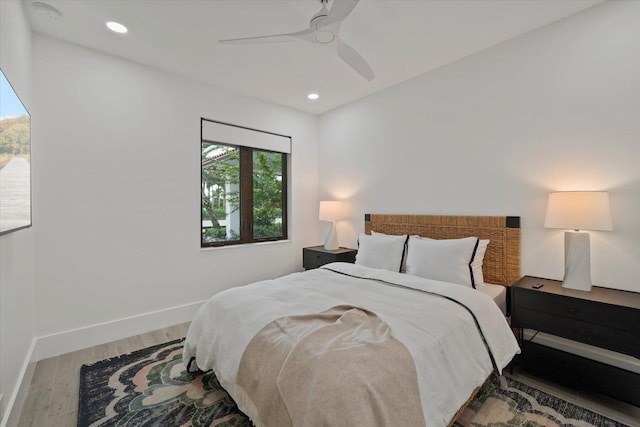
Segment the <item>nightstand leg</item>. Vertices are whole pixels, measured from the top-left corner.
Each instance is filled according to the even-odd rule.
[[[524,337],[524,328],[519,328],[519,335],[518,339],[520,348],[521,348],[521,352],[523,351]]]
[[[518,344],[521,350],[521,355],[520,353],[521,357],[523,352],[524,334],[524,329],[522,328],[518,328],[517,338]],[[510,364],[510,374],[513,375],[515,360],[515,358],[519,356],[517,354],[512,360]]]

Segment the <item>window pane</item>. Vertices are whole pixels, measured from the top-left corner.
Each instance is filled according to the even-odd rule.
[[[271,133],[218,122],[202,118],[201,123],[201,247],[245,244],[267,240],[281,240],[287,238],[287,175],[291,138]],[[287,141],[287,152],[261,145],[265,139],[265,135],[274,136]],[[232,140],[240,135],[238,129],[241,129],[242,145],[235,144]],[[214,127],[208,125],[215,122]]]
[[[239,184],[239,151],[237,147],[202,142],[202,150],[201,154],[202,168],[201,191],[202,205],[202,243],[210,243],[229,241],[235,241],[240,239]]]
[[[283,228],[283,158],[284,154],[254,149],[253,154],[253,239],[260,239],[284,237]]]

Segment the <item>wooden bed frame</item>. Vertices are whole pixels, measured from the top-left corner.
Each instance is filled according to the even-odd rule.
[[[483,262],[483,273],[485,281],[489,283],[510,286],[521,278],[520,265],[520,217],[514,216],[458,216],[426,215],[372,214],[365,214],[365,233],[370,235],[372,231],[388,234],[397,235],[409,234],[438,239],[448,239],[468,237],[472,236],[490,240]]]

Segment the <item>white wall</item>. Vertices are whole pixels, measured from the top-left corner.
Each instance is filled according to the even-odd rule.
[[[33,266],[34,262],[34,232],[32,227],[0,236],[0,392],[3,396],[2,406],[7,409],[7,413],[17,398],[21,379],[25,375],[34,337],[35,315],[33,296],[34,288]],[[32,111],[32,42],[30,28],[19,0],[0,1],[0,66],[29,111]],[[32,147],[32,160],[38,159],[39,154],[35,142]],[[0,424],[7,422],[7,417]]]
[[[341,198],[350,201],[350,220],[339,224],[340,244],[355,247],[357,233],[363,229],[363,213],[392,213],[518,215],[522,217],[522,273],[561,279],[563,272],[563,230],[543,229],[547,193],[556,190],[605,190],[610,192],[614,232],[591,232],[593,282],[602,286],[640,291],[640,101],[640,2],[609,2],[547,26],[321,116],[318,178],[320,199]]]
[[[37,35],[34,39],[34,76],[37,107],[33,133],[41,142],[34,187],[38,194],[34,209],[36,266],[35,270],[38,348],[38,358],[188,320],[199,303],[222,289],[280,275],[302,269],[302,247],[319,242],[317,230],[306,226],[317,221],[317,117],[244,98],[151,68]],[[292,190],[290,242],[208,250],[200,250],[200,116],[293,136],[291,185]]]

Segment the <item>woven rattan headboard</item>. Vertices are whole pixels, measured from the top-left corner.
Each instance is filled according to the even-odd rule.
[[[399,235],[405,234],[422,236],[437,239],[447,239],[473,236],[483,239],[491,239],[484,258],[483,267],[483,273],[485,282],[509,286],[520,279],[520,217],[506,216],[457,216],[365,214],[365,233],[370,234],[372,230],[381,233]]]

